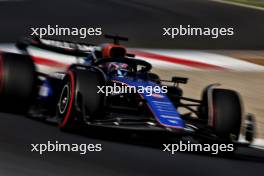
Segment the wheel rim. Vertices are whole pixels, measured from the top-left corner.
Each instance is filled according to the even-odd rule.
[[[64,114],[68,106],[70,98],[70,88],[68,84],[66,84],[63,88],[61,93],[58,105],[59,112],[60,114]]]

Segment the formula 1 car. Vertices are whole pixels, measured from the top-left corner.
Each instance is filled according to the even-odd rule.
[[[183,91],[178,84],[187,84],[188,78],[174,77],[170,80],[161,80],[159,76],[151,72],[152,65],[146,61],[137,59],[135,55],[128,53],[126,48],[119,44],[119,40],[126,40],[126,38],[115,36],[105,36],[114,39],[114,43],[95,45],[43,39],[24,39],[18,42],[16,46],[19,51],[18,53],[2,52],[0,56],[0,108],[1,112],[18,113],[23,113],[35,118],[39,118],[58,123],[60,129],[69,129],[76,123],[81,123],[90,126],[96,126],[125,129],[163,131],[179,135],[193,135],[205,138],[229,141],[237,141],[241,130],[242,113],[242,105],[238,93],[232,90],[217,88],[218,85],[214,84],[207,86],[202,93],[201,100],[197,100],[183,96]],[[246,139],[252,142],[253,134],[253,118],[247,118],[250,122],[246,132]],[[124,89],[134,87],[135,92],[109,91],[113,87],[118,86]],[[33,50],[38,53],[42,53],[43,57],[32,54]],[[55,59],[51,53],[60,57]],[[185,109],[185,112],[180,113],[180,109]]]

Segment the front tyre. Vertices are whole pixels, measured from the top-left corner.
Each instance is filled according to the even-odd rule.
[[[104,94],[98,93],[98,86],[105,86],[105,78],[103,72],[96,68],[91,67],[87,68],[86,67],[76,68],[72,67],[69,71],[65,77],[63,81],[61,92],[59,96],[57,107],[57,116],[59,119],[59,128],[64,129],[71,129],[75,122],[85,122],[98,119],[98,118],[102,118],[104,114],[105,96]]]
[[[0,53],[0,111],[5,112],[22,114],[26,113],[29,107],[35,92],[36,71],[34,63],[30,57],[30,56],[26,55],[11,53]]]
[[[75,96],[74,95],[75,86],[74,73],[71,71],[69,71],[67,75],[65,77],[63,81],[63,83],[62,90],[60,94],[59,99],[57,106],[57,115],[59,119],[59,128],[62,129],[67,129],[71,128],[74,118],[74,109],[73,105]]]

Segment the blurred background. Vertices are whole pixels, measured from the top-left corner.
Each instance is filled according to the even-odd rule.
[[[166,0],[162,1],[156,0],[129,0],[125,1],[119,0],[77,0],[73,1],[69,0],[48,0],[44,1],[38,0],[0,0],[0,20],[1,24],[0,33],[0,42],[6,42],[15,41],[20,37],[31,34],[30,27],[47,27],[47,25],[59,25],[63,27],[102,27],[103,33],[117,34],[129,37],[130,39],[128,46],[132,47],[147,48],[172,48],[195,49],[264,49],[264,25],[263,21],[264,15],[264,11],[256,9],[243,7],[236,5],[228,4],[225,2],[239,1],[243,2],[263,5],[263,0],[235,0],[229,1],[217,0]],[[177,27],[180,25],[189,25],[196,27],[207,27],[211,28],[218,27],[230,27],[234,28],[235,36],[224,36],[217,39],[212,39],[209,37],[196,37],[186,36],[173,39],[163,36],[163,27]],[[99,37],[88,37],[82,40],[77,37],[67,37],[68,40],[80,40],[86,42],[105,42],[105,40]]]

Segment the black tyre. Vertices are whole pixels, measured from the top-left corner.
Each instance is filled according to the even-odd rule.
[[[203,98],[206,98],[206,100],[203,100],[205,106],[207,110],[204,111],[208,113],[208,122],[209,126],[213,127],[213,128],[218,136],[224,139],[233,140],[237,140],[239,136],[242,116],[242,107],[240,99],[238,93],[232,90],[222,89],[214,89],[213,88],[211,105],[210,106],[210,101],[208,101],[208,96],[203,95]]]
[[[2,112],[19,113],[25,113],[28,109],[34,93],[34,85],[36,78],[35,66],[34,63],[30,57],[26,55],[15,54],[11,53],[2,53],[0,56],[0,109]]]
[[[92,69],[86,70],[88,69],[71,69],[68,73],[64,80],[59,99],[57,109],[57,114],[59,118],[59,128],[64,129],[68,129],[72,127],[74,121],[85,121],[89,118],[97,118],[98,116],[102,116],[104,104],[104,95],[98,93],[98,87],[96,86],[101,86],[105,85],[105,79],[102,73],[96,70]]]

